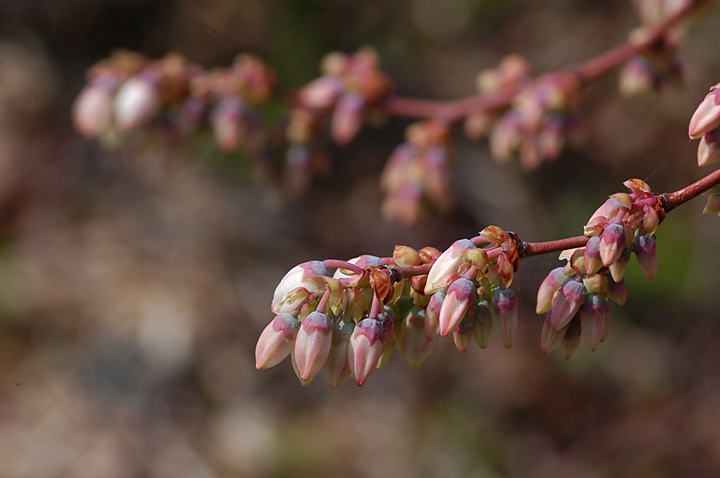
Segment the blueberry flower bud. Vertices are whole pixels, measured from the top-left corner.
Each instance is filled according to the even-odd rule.
[[[433,265],[428,275],[427,284],[425,290],[425,295],[430,295],[449,286],[449,285],[461,277],[458,271],[459,267],[466,261],[463,251],[469,248],[475,248],[475,246],[469,239],[462,239],[455,242],[444,252],[439,256]]]
[[[720,130],[714,128],[714,130],[704,133],[698,146],[698,165],[701,166],[714,163],[720,160]]]
[[[309,380],[317,374],[323,366],[329,355],[332,342],[332,335],[333,327],[332,322],[326,314],[316,311],[312,312],[303,319],[295,341],[294,356],[300,378],[305,381]]]
[[[439,320],[442,304],[446,295],[444,292],[439,291],[432,295],[428,304],[425,310],[425,318],[424,323],[427,340],[433,340],[440,332],[440,324]]]
[[[600,236],[592,236],[587,243],[584,250],[584,264],[586,272],[591,275],[596,273],[603,266],[602,261],[600,258]]]
[[[720,126],[720,89],[716,84],[700,104],[697,108],[690,120],[688,134],[691,139],[696,139],[702,135]]]
[[[410,366],[416,368],[420,366],[424,360],[428,358],[436,346],[439,339],[439,335],[435,334],[432,339],[428,339],[425,330],[425,323],[426,318],[425,311],[415,306],[408,311],[398,329],[397,346]]]
[[[446,336],[451,332],[472,306],[473,301],[475,297],[476,288],[471,280],[464,278],[460,278],[451,284],[447,291],[447,294],[442,304],[439,317],[440,329],[441,336]]]
[[[283,278],[278,285],[274,293],[271,308],[274,313],[290,312],[285,309],[284,302],[289,298],[294,290],[301,287],[305,288],[309,292],[314,292],[324,288],[324,284],[320,277],[327,275],[328,271],[321,261],[309,261],[296,266],[289,271]]]
[[[565,359],[570,359],[580,342],[581,338],[581,326],[577,320],[573,320],[567,327],[567,330],[561,341],[561,346]]]
[[[258,340],[255,351],[256,363],[256,369],[261,370],[275,366],[282,361],[290,354],[294,347],[294,343],[301,323],[293,316],[285,313],[277,315],[266,327],[261,334]]]
[[[578,313],[580,321],[582,336],[592,351],[595,351],[598,345],[606,334],[609,316],[609,304],[602,295],[596,294],[587,294],[585,302],[581,307]]]
[[[492,327],[496,332],[500,340],[506,348],[511,348],[518,325],[518,319],[517,300],[514,292],[510,289],[499,289],[494,292],[491,301],[490,316],[492,323]]]
[[[492,330],[492,321],[490,315],[490,306],[487,301],[480,301],[475,304],[475,320],[474,337],[479,346],[483,349],[487,348],[488,343]]]
[[[639,265],[644,274],[650,279],[653,278],[657,268],[657,263],[656,240],[655,235],[642,234],[635,237],[633,248]]]
[[[348,348],[348,359],[350,370],[359,386],[363,385],[369,375],[376,367],[382,353],[383,347],[383,325],[378,319],[367,318],[360,321],[356,326],[351,336]]]
[[[609,269],[612,277],[616,282],[622,280],[630,259],[630,253],[627,248],[623,248],[620,255],[616,261],[610,264]]]
[[[351,372],[348,361],[348,344],[354,328],[354,323],[341,321],[333,326],[332,343],[328,357],[323,367],[323,372],[331,388],[334,389],[344,380],[349,376]]]
[[[554,329],[558,330],[566,326],[572,319],[585,299],[585,289],[582,283],[576,280],[569,280],[561,287],[560,292],[557,296],[551,312],[551,325]]]
[[[552,270],[542,282],[538,290],[536,313],[538,314],[542,314],[548,311],[552,308],[553,297],[562,284],[567,278],[563,271],[564,271],[564,267],[559,267]]]
[[[603,266],[607,267],[618,259],[622,253],[626,243],[626,239],[625,228],[620,224],[611,224],[606,227],[600,238],[599,251]]]
[[[548,354],[558,347],[561,343],[564,336],[567,330],[567,326],[558,330],[552,327],[551,318],[551,314],[549,311],[546,315],[543,327],[541,333],[541,349],[544,354]]]
[[[466,316],[453,330],[453,336],[454,342],[458,350],[463,353],[467,351],[471,342],[473,339],[476,322],[473,314],[466,314]]]
[[[620,282],[609,281],[608,288],[608,293],[610,298],[618,304],[622,305],[626,302],[627,298],[627,289],[625,285],[623,280],[618,281]]]

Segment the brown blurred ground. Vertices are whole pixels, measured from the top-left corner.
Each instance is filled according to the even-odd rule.
[[[701,176],[685,133],[688,118],[710,85],[720,80],[717,10],[691,30],[681,53],[686,66],[686,89],[665,91],[658,102],[618,99],[613,75],[589,87],[586,97],[587,147],[527,176],[514,164],[498,167],[488,158],[486,145],[459,142],[457,172],[461,203],[456,214],[406,229],[379,219],[378,173],[406,123],[395,119],[382,130],[367,129],[350,146],[333,151],[334,175],[316,182],[309,197],[277,209],[236,169],[217,160],[188,161],[170,157],[139,157],[130,150],[107,152],[70,130],[69,110],[86,68],[116,47],[131,47],[155,58],[174,48],[206,66],[225,65],[240,51],[257,51],[278,69],[281,81],[291,89],[314,77],[321,54],[373,43],[404,94],[451,99],[472,93],[475,74],[510,52],[524,53],[539,72],[574,64],[622,40],[637,21],[625,1],[597,1],[403,0],[263,1],[38,0],[0,2],[0,474],[7,478],[84,477],[226,477],[237,476],[720,477],[720,297],[716,292],[720,219],[701,215],[702,199],[672,213],[659,231],[660,265],[656,279],[645,280],[634,263],[628,272],[629,303],[614,308],[609,340],[593,354],[583,344],[570,362],[539,352],[540,319],[532,313],[535,288],[556,261],[548,256],[526,261],[515,287],[523,302],[521,336],[513,350],[505,351],[494,338],[489,349],[459,354],[448,339],[419,370],[411,370],[398,355],[361,388],[347,382],[332,393],[320,377],[307,390],[300,387],[288,362],[263,373],[254,370],[254,341],[270,318],[269,302],[275,285],[289,267],[311,258],[347,258],[363,253],[388,255],[395,243],[444,247],[492,223],[514,230],[529,241],[577,234],[592,210],[629,177],[646,178],[656,191],[674,190]]]

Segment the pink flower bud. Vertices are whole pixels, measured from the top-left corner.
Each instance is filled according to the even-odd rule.
[[[305,288],[309,292],[314,292],[319,290],[325,286],[320,276],[326,276],[328,273],[327,269],[321,261],[309,261],[296,266],[289,271],[283,278],[278,285],[274,293],[271,308],[273,312],[277,314],[285,312],[289,312],[288,307],[285,303],[291,295],[294,290],[301,287]]]
[[[294,343],[300,326],[300,322],[290,314],[279,314],[268,324],[261,334],[258,340],[255,351],[256,363],[256,369],[261,370],[275,366],[282,361],[290,354],[294,347]]]
[[[334,106],[343,89],[343,83],[341,77],[334,75],[325,75],[314,80],[302,88],[298,93],[298,101],[303,106],[310,109],[329,110]]]
[[[559,267],[552,270],[543,281],[538,289],[538,293],[536,311],[537,314],[543,314],[551,309],[554,296],[556,292],[568,277],[564,273],[564,267]]]
[[[451,284],[447,290],[447,294],[442,304],[439,319],[441,336],[446,336],[455,328],[471,307],[476,294],[475,293],[476,289],[474,283],[468,279],[464,278],[460,278]]]
[[[642,223],[645,230],[648,234],[654,234],[659,224],[659,217],[657,212],[654,207],[646,204],[643,208],[643,219]]]
[[[238,150],[247,133],[245,120],[243,116],[244,112],[243,102],[240,98],[233,96],[228,96],[221,99],[212,115],[212,125],[215,139],[221,151],[225,153],[233,153]]]
[[[465,319],[461,321],[453,330],[453,336],[454,342],[458,350],[463,353],[467,351],[473,339],[476,322],[473,314],[466,314]]]
[[[618,259],[622,253],[626,243],[625,228],[620,224],[609,224],[601,235],[599,247],[600,257],[604,266],[607,267]]]
[[[584,264],[587,274],[595,274],[603,266],[600,257],[599,249],[600,243],[600,236],[594,236],[589,239],[584,251]]]
[[[581,327],[578,321],[574,320],[568,324],[566,332],[561,342],[561,346],[565,359],[570,359],[574,352],[577,348],[581,340]]]
[[[495,125],[490,135],[490,148],[493,158],[501,162],[507,161],[520,146],[522,141],[522,133],[519,116],[517,112],[511,111],[504,115]]]
[[[518,317],[517,300],[514,292],[510,289],[499,289],[494,292],[491,302],[490,315],[492,323],[492,327],[496,332],[499,338],[506,348],[511,348],[518,325]]]
[[[425,311],[415,306],[408,311],[398,329],[397,346],[410,366],[417,369],[430,355],[436,346],[440,336],[436,334],[432,339],[428,339],[425,330]]]
[[[354,324],[341,321],[334,325],[332,335],[332,343],[328,357],[323,367],[323,372],[330,385],[331,389],[335,389],[344,380],[351,374],[351,372],[348,361],[348,344],[354,328]]]
[[[703,134],[698,146],[698,165],[701,166],[714,163],[720,160],[720,130],[715,129]]]
[[[582,283],[576,280],[569,280],[561,287],[560,292],[557,296],[551,312],[551,325],[554,329],[558,330],[566,326],[573,318],[585,299],[585,289]]]
[[[438,291],[447,287],[452,283],[461,277],[458,271],[460,267],[466,260],[463,251],[469,248],[475,248],[475,246],[469,239],[461,239],[453,243],[450,247],[440,255],[433,265],[428,275],[427,284],[425,290],[425,295],[431,295]]]
[[[622,305],[626,302],[627,298],[627,289],[625,285],[623,279],[618,282],[611,280],[608,285],[608,293],[611,299],[617,303],[617,304]]]
[[[346,93],[339,98],[332,116],[331,131],[332,137],[336,144],[342,146],[348,144],[356,135],[362,126],[363,120],[363,114],[365,106],[365,98],[358,93]]]
[[[720,126],[720,89],[716,84],[700,104],[697,108],[690,120],[688,134],[691,139],[696,139],[702,135]]]
[[[332,322],[326,314],[315,311],[312,312],[303,319],[295,341],[294,354],[295,359],[300,378],[305,381],[309,380],[317,374],[323,366],[329,355],[332,342],[332,335],[333,327]]]
[[[432,295],[428,304],[425,310],[425,318],[424,323],[427,340],[429,341],[435,338],[440,333],[440,324],[439,320],[442,304],[446,295],[444,292],[440,291]]]
[[[142,73],[131,78],[121,85],[115,97],[113,105],[116,127],[123,132],[127,132],[143,126],[150,122],[160,109],[160,99],[158,90],[157,79],[150,73]]]
[[[356,325],[349,342],[348,351],[348,359],[350,370],[359,386],[363,385],[369,375],[376,367],[382,353],[383,347],[383,325],[378,319],[367,318],[362,320]]]
[[[95,138],[110,128],[112,120],[113,104],[113,97],[117,88],[117,81],[111,77],[100,77],[85,86],[76,99],[73,106],[73,122],[76,129],[84,136],[90,138]]]
[[[642,234],[635,237],[633,248],[639,265],[644,274],[650,279],[653,278],[657,268],[657,263],[656,240],[655,235]]]
[[[582,336],[592,351],[595,351],[602,338],[605,336],[608,323],[609,313],[609,304],[600,294],[587,294],[585,303],[580,308],[579,313]]]
[[[479,346],[483,349],[487,348],[487,347],[492,330],[492,321],[490,315],[490,306],[487,301],[481,301],[475,304],[475,320],[474,337]]]
[[[548,354],[558,347],[561,343],[564,336],[567,330],[567,326],[557,330],[552,327],[551,322],[551,313],[547,312],[541,334],[541,349],[544,354]]]
[[[630,253],[627,248],[623,248],[620,257],[614,262],[610,264],[609,269],[612,277],[616,282],[622,280],[630,259]]]

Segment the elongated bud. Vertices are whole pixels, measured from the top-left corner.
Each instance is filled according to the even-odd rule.
[[[369,375],[376,367],[382,353],[383,345],[383,325],[378,319],[367,318],[360,321],[356,326],[350,340],[348,350],[348,359],[350,370],[359,386],[363,385]]]
[[[382,353],[377,365],[377,369],[383,367],[389,360],[392,355],[397,343],[397,337],[395,327],[394,327],[396,318],[395,317],[394,312],[390,306],[385,306],[385,310],[384,319],[381,320],[383,327],[383,346]]]
[[[570,359],[577,348],[581,340],[581,326],[577,320],[573,320],[567,327],[567,330],[561,342],[561,346],[563,353],[565,359]]]
[[[702,135],[720,126],[720,90],[716,84],[700,104],[697,108],[690,120],[688,134],[691,139],[696,139]]]
[[[444,300],[441,307],[439,319],[441,336],[446,336],[453,330],[471,307],[475,296],[475,285],[469,279],[461,278],[451,284],[447,291],[447,295]]]
[[[255,351],[256,363],[256,369],[261,370],[272,367],[283,361],[293,350],[300,323],[296,318],[289,314],[279,314],[268,324],[261,334],[258,340]]]
[[[295,341],[294,355],[299,375],[302,380],[309,380],[317,374],[323,366],[328,357],[332,343],[332,335],[333,327],[332,322],[326,314],[315,311],[309,314],[303,319]]]
[[[113,105],[116,126],[120,131],[125,132],[141,127],[150,122],[157,113],[160,106],[160,99],[157,84],[157,79],[150,73],[141,73],[122,84],[117,92]]]
[[[613,281],[609,281],[608,288],[608,293],[611,299],[618,304],[622,305],[626,302],[627,298],[627,289],[624,283],[624,280],[617,282]]]
[[[425,318],[424,323],[427,340],[433,340],[440,332],[440,322],[439,320],[442,304],[446,295],[444,292],[439,291],[432,295],[429,303],[425,311]]]
[[[294,372],[300,381],[303,387],[308,387],[313,380],[315,376],[314,375],[309,378],[306,380],[302,378],[299,370],[295,356],[295,352],[294,349],[291,353],[291,360]]]
[[[567,326],[564,327],[558,330],[552,327],[550,311],[546,315],[543,327],[541,333],[541,349],[544,354],[548,354],[558,347],[561,343],[564,336],[567,330]]]
[[[564,267],[559,267],[552,270],[542,282],[538,290],[536,313],[542,314],[550,310],[552,307],[553,298],[556,292],[567,278],[564,273]]]
[[[436,334],[432,339],[428,339],[425,332],[425,311],[415,306],[408,311],[398,329],[397,346],[410,366],[417,369],[430,355],[436,346],[440,336]]]
[[[461,239],[453,243],[450,247],[440,255],[434,263],[428,275],[427,283],[425,291],[425,295],[430,295],[449,286],[449,285],[461,277],[458,271],[459,267],[466,261],[463,251],[469,248],[475,248],[475,246],[469,239]]]
[[[600,256],[600,236],[593,236],[588,241],[584,250],[584,264],[587,274],[595,274],[603,265]]]
[[[714,163],[720,160],[720,130],[716,129],[703,134],[698,146],[698,165],[701,166]]]
[[[499,289],[494,292],[491,302],[490,315],[492,326],[500,340],[506,348],[511,348],[518,325],[518,317],[517,300],[514,292],[510,289]]]
[[[606,334],[606,330],[608,323],[609,309],[609,305],[602,295],[596,294],[587,294],[585,303],[580,307],[579,314],[582,336],[592,351],[595,351],[602,338]]]
[[[365,107],[365,99],[360,93],[346,93],[339,98],[336,104],[331,123],[332,137],[336,144],[342,146],[350,142],[356,135],[362,126],[363,118],[363,111]]]
[[[285,310],[286,306],[284,304],[294,290],[301,287],[305,288],[309,292],[317,291],[321,288],[324,288],[324,283],[321,278],[329,273],[321,261],[309,261],[296,266],[289,271],[281,280],[274,292],[271,308],[273,312],[277,314],[285,312],[290,312],[290,310]]]
[[[657,261],[656,240],[655,235],[642,234],[637,236],[634,241],[633,248],[639,265],[644,274],[650,279],[653,278],[657,268]]]
[[[474,314],[470,313],[453,329],[453,338],[457,349],[463,353],[467,351],[473,339],[476,322],[474,316]]]
[[[554,329],[558,330],[566,326],[572,319],[575,315],[585,299],[585,289],[582,283],[576,280],[569,280],[562,286],[553,306],[551,313],[551,325]]]
[[[117,86],[117,82],[113,77],[99,77],[86,85],[77,97],[73,105],[73,122],[76,129],[84,136],[88,138],[95,138],[110,128],[112,122],[113,104],[113,99]]]
[[[652,207],[649,205],[645,205],[643,209],[644,214],[643,219],[643,226],[646,232],[652,235],[656,230],[659,224],[659,217],[657,212],[654,207]]]
[[[475,304],[475,320],[474,337],[479,346],[483,349],[487,348],[492,329],[492,323],[490,315],[490,304],[486,301],[480,301]]]
[[[622,252],[616,261],[612,263],[608,269],[610,269],[610,274],[615,282],[621,281],[624,276],[625,278],[625,272],[630,261],[630,252],[625,248],[623,248]]]
[[[600,239],[599,251],[603,266],[607,267],[618,259],[622,253],[626,243],[626,236],[624,227],[620,224],[611,224],[605,228]]]
[[[332,343],[328,357],[323,367],[323,372],[330,385],[331,389],[335,389],[344,380],[349,376],[351,372],[348,361],[348,349],[349,341],[354,329],[354,323],[341,321],[333,326]]]

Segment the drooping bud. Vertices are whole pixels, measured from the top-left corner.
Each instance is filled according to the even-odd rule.
[[[616,282],[622,280],[625,272],[627,268],[631,255],[627,248],[623,248],[621,253],[618,259],[609,266],[609,269],[612,277]]]
[[[442,304],[446,295],[444,292],[440,291],[432,295],[428,304],[425,310],[425,318],[424,323],[427,340],[433,340],[440,332],[440,322],[439,320]]]
[[[451,284],[447,291],[447,294],[442,304],[439,319],[441,336],[446,336],[453,330],[471,307],[475,296],[475,285],[469,279],[461,278]]]
[[[653,278],[657,268],[657,261],[656,240],[655,235],[642,234],[635,237],[633,248],[639,265],[644,274],[650,279]]]
[[[603,266],[607,267],[618,259],[622,253],[626,243],[626,239],[625,228],[620,224],[610,224],[605,229],[600,238],[599,251]]]
[[[657,212],[654,207],[652,207],[649,205],[645,205],[643,209],[644,214],[643,219],[643,226],[645,230],[649,234],[654,234],[659,224],[659,217]]]
[[[382,353],[383,345],[383,325],[378,319],[367,318],[360,321],[356,326],[351,337],[348,348],[348,359],[350,370],[359,386],[363,385],[369,375],[376,367]]]
[[[704,133],[698,146],[698,165],[701,166],[714,163],[720,160],[720,130],[714,128],[714,130]]]
[[[95,138],[110,128],[112,122],[113,104],[113,97],[117,88],[117,82],[113,77],[104,76],[96,79],[84,87],[75,100],[73,107],[73,122],[76,129],[84,136],[88,138]]]
[[[716,84],[700,104],[697,108],[690,120],[688,134],[691,139],[697,139],[703,134],[720,127],[720,89]]]
[[[285,309],[284,303],[295,289],[302,287],[311,292],[324,288],[324,282],[319,278],[328,274],[327,269],[321,261],[309,261],[298,265],[291,269],[281,280],[274,292],[271,308],[273,312],[277,314],[290,311]]]
[[[466,260],[462,251],[469,248],[475,248],[475,246],[469,239],[462,239],[455,242],[445,251],[440,255],[434,263],[429,273],[425,293],[426,295],[430,295],[440,290],[445,288],[461,277],[457,270]]]
[[[487,348],[492,329],[492,323],[490,315],[490,306],[487,301],[480,301],[475,304],[475,322],[474,337],[479,346],[483,349]]]
[[[617,282],[613,281],[609,281],[608,288],[608,293],[611,299],[618,304],[622,305],[626,302],[627,298],[627,289],[624,283],[624,280]]]
[[[561,343],[564,336],[567,330],[567,326],[557,330],[552,327],[551,320],[551,313],[547,312],[541,334],[541,349],[544,354],[548,354],[558,347]]]
[[[395,314],[392,308],[386,305],[385,310],[384,317],[381,321],[383,326],[383,348],[382,353],[377,365],[377,368],[381,368],[388,362],[394,351],[397,341],[395,326]]]
[[[256,363],[256,368],[259,370],[267,369],[276,365],[282,361],[290,354],[294,347],[294,343],[301,323],[292,315],[284,313],[276,316],[266,327],[261,334],[258,340],[255,351]]]
[[[592,236],[587,243],[584,250],[584,264],[586,272],[591,275],[596,273],[603,266],[602,261],[600,258],[600,253],[599,249],[600,245],[600,236]]]
[[[349,341],[354,329],[354,324],[351,322],[340,321],[334,325],[332,335],[332,343],[328,357],[323,367],[323,372],[330,385],[331,389],[335,389],[344,380],[349,376],[351,372],[348,361],[348,349]]]
[[[439,339],[439,335],[436,334],[431,340],[427,338],[425,330],[425,311],[415,306],[408,311],[398,329],[397,346],[411,367],[416,368],[420,366],[424,360],[426,360],[433,351]]]
[[[126,132],[136,129],[148,123],[158,112],[160,105],[160,98],[158,90],[157,79],[150,73],[143,73],[131,78],[121,85],[115,97],[113,108],[115,116],[115,124],[119,131]]]
[[[539,314],[543,314],[551,309],[554,295],[567,278],[564,273],[564,267],[559,267],[552,270],[542,282],[538,290],[536,313]]]
[[[566,332],[561,342],[561,346],[565,359],[570,359],[577,348],[581,340],[581,327],[578,320],[573,320],[568,324]]]
[[[606,333],[606,329],[608,324],[609,308],[609,304],[601,294],[587,294],[585,303],[580,307],[579,314],[582,336],[592,351],[595,351],[602,338]]]
[[[295,341],[294,355],[299,375],[302,380],[309,380],[317,374],[323,366],[328,357],[332,343],[332,335],[333,327],[331,319],[325,314],[314,310],[303,319]]]
[[[558,330],[566,326],[572,319],[575,315],[585,299],[585,289],[582,283],[576,280],[569,280],[562,286],[553,306],[551,313],[551,325],[554,329]]]
[[[514,292],[510,289],[499,289],[494,292],[491,302],[490,315],[492,326],[500,340],[506,348],[511,348],[518,325],[518,317],[517,300]]]
[[[456,347],[459,351],[464,353],[468,350],[469,346],[473,339],[476,322],[473,314],[469,313],[453,330],[453,337]]]

